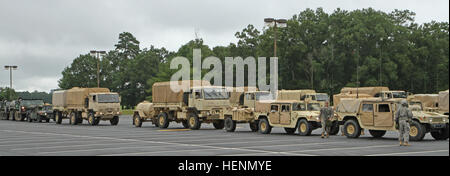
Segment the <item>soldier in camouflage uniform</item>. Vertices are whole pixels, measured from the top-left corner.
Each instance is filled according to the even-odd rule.
[[[406,100],[402,100],[401,102],[401,106],[400,106],[395,114],[395,118],[396,120],[399,124],[399,138],[400,146],[407,146],[411,145],[409,143],[410,123],[411,121],[413,116],[411,111],[408,107],[408,104]]]
[[[320,117],[322,129],[322,133],[321,138],[325,138],[324,137],[326,131],[326,138],[330,137],[329,136],[330,129],[331,127],[331,123],[329,121],[333,116],[334,113],[332,108],[330,107],[328,102],[326,102],[324,107],[322,108],[321,108],[319,117]]]

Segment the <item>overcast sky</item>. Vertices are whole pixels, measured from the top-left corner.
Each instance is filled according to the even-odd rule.
[[[187,42],[195,38],[195,30],[209,47],[220,45],[227,45],[231,42],[236,42],[235,33],[252,23],[261,31],[264,17],[289,18],[307,8],[315,9],[321,6],[328,14],[337,8],[348,10],[360,9],[369,7],[387,12],[397,9],[407,9],[416,13],[416,22],[421,23],[433,21],[449,21],[449,0],[443,0],[338,0],[297,0],[277,1],[255,0],[225,0],[221,1],[205,0],[166,0],[162,1],[136,0],[0,0],[0,67],[0,87],[9,86],[9,72],[3,69],[4,65],[18,65],[19,69],[13,72],[13,87],[20,91],[48,91],[57,87],[57,82],[61,77],[62,70],[71,63],[74,58],[93,49],[102,50],[112,50],[117,42],[119,33],[126,31],[132,33],[141,43],[141,48],[153,45],[174,51]]]

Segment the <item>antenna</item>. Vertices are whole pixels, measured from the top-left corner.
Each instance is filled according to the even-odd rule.
[[[195,40],[199,39],[199,33],[200,29],[196,27],[194,30],[195,39],[197,39]]]

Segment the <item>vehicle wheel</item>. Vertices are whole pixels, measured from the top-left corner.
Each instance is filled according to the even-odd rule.
[[[62,114],[59,112],[55,112],[55,120],[56,124],[61,124],[62,122]]]
[[[10,119],[13,121],[15,121],[15,113],[14,112],[10,112]]]
[[[294,134],[296,130],[296,128],[284,128],[287,134]]]
[[[26,115],[20,115],[20,121],[24,121],[26,117]]]
[[[93,125],[91,126],[97,125],[95,123],[96,119],[94,114],[93,113],[89,113],[88,116],[88,124]]]
[[[135,127],[141,127],[142,125],[142,120],[140,116],[138,115],[140,114],[135,114],[133,118],[133,123]]]
[[[49,123],[50,122],[50,118],[47,118],[46,121],[46,123]]]
[[[445,140],[449,138],[449,127],[447,124],[446,128],[440,129],[439,131],[435,131],[431,132],[432,137],[436,140]]]
[[[249,125],[252,132],[254,132],[258,131],[258,122],[256,121],[254,122],[250,122]]]
[[[110,121],[110,124],[114,126],[118,125],[119,121],[119,117],[118,116],[114,116]]]
[[[369,133],[375,138],[379,138],[383,137],[386,133],[386,131],[384,130],[369,130]]]
[[[361,129],[358,123],[354,120],[347,120],[344,124],[344,134],[349,138],[358,138],[361,134]]]
[[[188,124],[190,129],[196,130],[200,129],[201,123],[199,120],[198,116],[196,114],[190,113],[188,116]]]
[[[76,115],[73,111],[70,115],[69,122],[71,125],[77,125],[78,124],[78,120]]]
[[[335,123],[331,126],[329,134],[331,135],[335,135],[339,133],[339,125],[336,123]]]
[[[312,125],[305,119],[301,119],[298,123],[298,130],[300,135],[303,136],[310,136],[313,129]]]
[[[168,128],[169,124],[169,120],[167,114],[167,113],[162,112],[162,114],[161,112],[158,116],[158,122],[157,122],[159,127],[162,128]]]
[[[37,116],[37,122],[42,123],[42,116],[38,115]]]
[[[421,124],[418,122],[413,120],[410,124],[410,140],[413,141],[419,141],[423,140],[423,139],[425,135],[425,127]]]
[[[80,112],[76,114],[77,116],[77,124],[82,124],[83,123],[83,119],[81,113],[82,112]]]
[[[272,128],[269,123],[269,122],[266,118],[262,118],[259,122],[258,126],[259,130],[258,128],[259,133],[264,134],[269,134],[271,132]]]
[[[29,115],[27,118],[27,121],[31,123],[32,121],[33,123],[33,120]]]
[[[189,125],[187,120],[183,120],[182,123],[183,127],[185,128],[189,128]]]
[[[219,121],[215,121],[214,120],[213,125],[215,128],[216,129],[223,129],[224,127],[224,121],[222,120],[217,120]]]
[[[234,132],[236,128],[236,122],[232,120],[232,118],[231,117],[227,117],[226,119],[225,117],[225,123],[224,121],[225,129],[228,132]]]

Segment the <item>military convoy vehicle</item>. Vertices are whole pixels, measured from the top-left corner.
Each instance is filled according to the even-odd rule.
[[[419,101],[421,102],[423,106],[423,110],[425,111],[438,112],[439,95],[437,94],[415,94],[407,97],[408,102],[411,101]]]
[[[439,92],[439,96],[438,109],[439,113],[443,114],[448,116],[449,114],[449,90],[445,90],[447,91],[443,91]]]
[[[398,125],[396,124],[394,115],[398,107],[396,101],[385,100],[378,98],[366,98],[354,99],[346,98],[341,100],[335,111],[337,115],[339,125],[343,125],[343,131],[346,136],[350,138],[356,138],[360,136],[362,129],[368,129],[370,134],[374,137],[378,138],[383,136],[388,131],[397,131]],[[425,112],[420,109],[415,108],[413,111],[413,119],[410,125],[410,139],[414,141],[421,141],[426,133],[431,132],[433,137],[438,140],[448,139],[448,117],[437,114],[438,113]],[[414,104],[421,103],[419,102],[414,102]]]
[[[30,122],[39,122],[46,121],[47,123],[51,120],[50,119],[43,116],[39,113],[43,109],[44,105],[44,101],[41,99],[37,99],[33,100],[22,100],[21,103],[21,107],[25,107],[27,121]]]
[[[136,127],[138,127],[145,121],[152,121],[157,126],[161,128],[168,128],[170,122],[182,123],[184,127],[196,130],[200,128],[202,123],[213,123],[213,126],[217,129],[223,129],[225,116],[231,116],[231,109],[232,107],[229,100],[231,94],[223,87],[211,86],[208,81],[190,80],[188,87],[185,81],[175,81],[180,91],[176,92],[171,89],[171,82],[159,82],[152,85],[152,103],[148,102],[143,102],[139,104],[134,113],[133,122]]]
[[[43,120],[46,120],[44,121],[49,122],[51,118],[52,119],[54,120],[53,111],[52,105],[48,104],[44,104],[41,109],[37,111],[36,116],[37,114],[36,118],[38,122],[39,120],[39,122]]]
[[[0,104],[0,119],[5,120],[9,120],[10,114],[9,102],[5,100],[3,101],[1,101]]]
[[[278,92],[277,99],[280,100],[288,100],[307,101],[315,101],[319,103],[321,108],[325,106],[325,102],[329,102],[329,98],[328,94],[324,93],[318,93],[314,90],[279,90]]]
[[[9,111],[10,113],[9,118],[14,121],[22,121],[27,120],[31,122],[35,120],[35,112],[39,111],[42,107],[44,103],[45,102],[41,99],[23,99],[19,98],[18,100],[11,101],[9,104]]]
[[[119,121],[120,109],[120,98],[118,94],[110,91],[108,88],[84,88],[74,87],[74,88],[67,90],[54,91],[52,98],[53,106],[53,113],[57,124],[61,124],[63,118],[69,118],[70,124],[75,125],[82,123],[83,119],[88,121],[89,125],[98,125],[101,120],[109,120],[111,125],[117,125]]]

